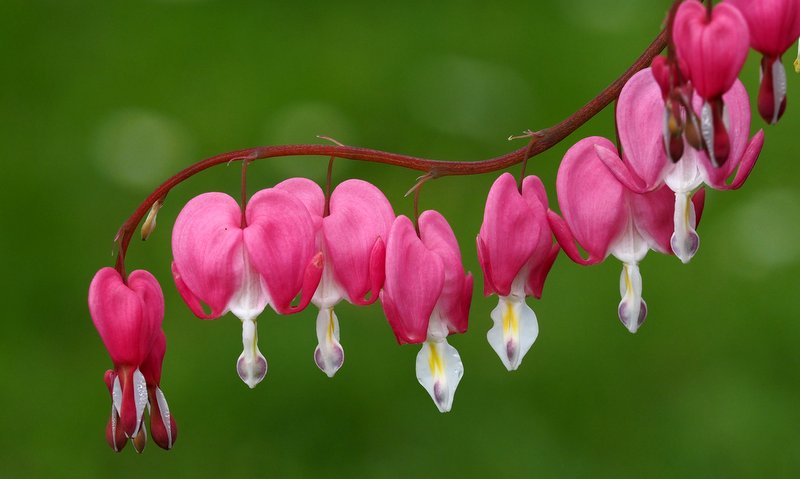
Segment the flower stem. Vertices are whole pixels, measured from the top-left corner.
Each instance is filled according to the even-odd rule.
[[[193,164],[168,179],[153,191],[137,208],[120,228],[117,237],[119,247],[115,269],[125,278],[124,257],[137,226],[156,201],[164,196],[174,187],[192,176],[213,166],[238,161],[250,161],[269,158],[293,156],[323,156],[386,164],[424,172],[433,177],[483,174],[507,168],[546,151],[563,140],[616,99],[626,82],[637,72],[649,66],[653,58],[666,47],[667,36],[665,31],[661,31],[635,62],[607,87],[577,111],[552,127],[539,131],[535,142],[501,156],[479,161],[449,161],[428,159],[358,147],[333,145],[304,144],[257,147],[220,154]]]

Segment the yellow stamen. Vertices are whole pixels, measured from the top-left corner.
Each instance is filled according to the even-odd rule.
[[[334,332],[334,322],[333,309],[329,309],[329,323],[327,332],[328,340],[329,342],[333,342]]]
[[[506,311],[503,317],[503,323],[504,333],[506,336],[510,335],[517,336],[519,328],[519,321],[517,316],[515,313],[512,303],[508,301]]]
[[[629,269],[628,265],[624,265],[625,280],[626,288],[626,292],[629,293],[632,291],[633,287],[631,282]]]
[[[431,351],[429,362],[429,366],[433,376],[435,377],[444,376],[444,367],[442,359],[438,353],[437,348],[433,344],[429,342],[428,345]]]

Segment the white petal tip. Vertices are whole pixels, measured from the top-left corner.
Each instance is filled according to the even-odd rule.
[[[627,301],[623,300],[619,305],[618,311],[619,319],[629,332],[635,334],[645,321],[647,316],[647,306],[644,300],[641,300],[639,308],[632,308]]]
[[[459,355],[455,348],[449,345],[445,339],[441,341],[426,341],[417,356],[416,365],[417,380],[429,394],[440,412],[449,412],[452,407],[457,386],[463,376],[464,369]]]
[[[251,389],[255,388],[264,378],[268,370],[266,359],[259,353],[253,358],[247,358],[243,352],[240,356],[237,362],[237,373],[244,383]]]
[[[518,369],[523,359],[534,343],[538,336],[539,329],[537,319],[534,312],[523,300],[501,297],[497,306],[491,313],[491,317],[494,323],[493,327],[487,332],[487,340],[508,371],[514,371]]]
[[[337,371],[342,367],[344,360],[344,352],[342,347],[338,344],[334,344],[333,347],[326,347],[324,352],[322,347],[317,346],[314,353],[314,360],[319,369],[326,374],[329,378],[333,378]]]

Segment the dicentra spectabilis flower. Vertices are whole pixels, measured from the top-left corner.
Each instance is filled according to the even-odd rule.
[[[140,270],[132,272],[125,282],[115,269],[107,267],[97,271],[90,285],[88,299],[90,314],[94,324],[114,364],[114,370],[106,373],[105,380],[112,396],[112,411],[107,433],[107,441],[117,452],[123,448],[125,437],[133,438],[139,435],[144,411],[147,401],[147,387],[145,377],[140,369],[150,353],[160,329],[164,314],[164,301],[161,289],[156,279],[148,271]]]
[[[302,311],[310,301],[319,282],[322,270],[322,255],[316,247],[314,222],[303,203],[286,191],[273,188],[260,191],[249,200],[244,216],[237,201],[223,193],[205,193],[190,200],[178,216],[173,230],[172,245],[174,259],[172,270],[178,291],[194,314],[203,319],[215,319],[230,311],[242,321],[243,351],[237,362],[237,371],[241,379],[252,389],[266,376],[267,363],[257,346],[256,318],[269,303],[280,315]],[[290,304],[299,293],[300,299],[296,307]],[[209,307],[210,313],[204,312],[201,302]]]
[[[753,168],[763,145],[763,131],[759,131],[753,138],[749,139],[751,118],[748,95],[743,85],[737,80],[724,96],[730,143],[730,154],[726,163],[719,167],[714,167],[705,152],[688,147],[683,148],[682,156],[675,162],[670,162],[660,138],[667,138],[664,134],[662,93],[649,68],[633,76],[622,90],[617,107],[617,122],[623,158],[608,149],[598,146],[597,151],[600,158],[624,185],[635,192],[642,193],[651,191],[665,184],[675,193],[675,206],[673,212],[674,231],[670,242],[672,251],[686,264],[693,257],[699,246],[699,237],[695,230],[700,214],[691,200],[695,191],[704,184],[719,190],[739,189],[743,184]],[[695,96],[693,108],[700,111],[702,100]],[[726,181],[736,172],[731,182]]]
[[[646,194],[635,194],[620,183],[598,156],[598,148],[604,148],[616,154],[616,148],[608,139],[591,136],[580,141],[568,150],[561,163],[556,180],[558,200],[563,219],[550,210],[548,216],[553,232],[564,251],[574,261],[585,266],[601,262],[610,254],[623,262],[620,284],[621,301],[618,308],[619,318],[630,332],[635,333],[646,319],[647,307],[642,297],[642,280],[638,265],[650,249],[670,255],[670,239],[672,232],[672,215],[673,197],[669,189],[663,187]],[[589,254],[587,259],[582,258],[575,241]]]
[[[157,445],[164,449],[171,449],[177,438],[177,427],[173,416],[170,411],[164,394],[160,387],[163,361],[166,350],[166,338],[163,330],[158,330],[151,351],[141,367],[141,371],[145,378],[147,386],[148,402],[148,410],[150,418],[150,433]]]
[[[343,299],[355,305],[369,305],[376,301],[384,280],[385,242],[395,216],[392,207],[381,191],[373,185],[362,180],[352,179],[339,184],[332,192],[329,203],[329,214],[325,216],[325,200],[323,192],[317,184],[310,180],[302,178],[293,178],[278,184],[274,187],[290,192],[303,202],[317,225],[317,246],[323,251],[324,263],[322,277],[312,300],[319,309],[316,325],[318,344],[313,355],[317,366],[331,378],[342,365],[344,360],[344,352],[340,342],[338,318],[333,307]]]
[[[710,12],[699,0],[686,0],[680,5],[675,16],[672,35],[681,68],[685,69],[684,74],[690,79],[697,94],[705,100],[700,113],[703,140],[712,162],[715,166],[724,164],[730,152],[730,146],[724,119],[724,104],[722,95],[730,89],[742,68],[749,48],[749,37],[747,23],[738,9],[728,3],[717,3]]]
[[[751,47],[763,55],[761,63],[761,81],[758,99],[758,110],[764,120],[774,125],[782,115],[786,106],[787,79],[785,69],[781,61],[781,55],[800,37],[800,3],[796,0],[726,0],[741,12],[747,22],[749,29]]]
[[[498,294],[499,298],[498,306],[490,313],[494,324],[487,334],[488,341],[509,371],[517,369],[523,358],[537,338],[539,329],[535,313],[525,302],[526,296],[541,297],[544,281],[559,251],[558,244],[553,242],[551,230],[547,218],[548,203],[544,186],[537,176],[524,177],[520,193],[515,178],[509,173],[504,173],[493,184],[488,194],[483,221],[477,240],[478,257],[484,274],[484,295]]]
[[[451,409],[455,392],[464,370],[459,354],[447,341],[448,334],[466,332],[473,284],[472,275],[464,273],[458,244],[451,228],[442,215],[435,211],[425,211],[418,218],[419,237],[410,219],[405,216],[398,216],[392,225],[386,247],[386,279],[380,296],[384,311],[399,343],[423,344],[416,360],[416,374],[421,385],[426,389],[441,412],[446,412]]]

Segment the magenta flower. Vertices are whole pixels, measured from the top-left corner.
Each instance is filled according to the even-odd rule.
[[[596,147],[599,157],[622,184],[636,193],[644,193],[655,190],[665,184],[675,193],[675,206],[673,210],[673,234],[670,242],[672,251],[685,263],[689,262],[699,248],[699,236],[695,233],[700,214],[696,209],[701,200],[690,201],[694,192],[704,184],[719,190],[738,189],[743,185],[753,168],[763,145],[763,130],[750,139],[750,111],[748,94],[738,79],[723,97],[726,106],[730,144],[730,153],[727,163],[716,168],[705,153],[686,146],[676,162],[669,161],[662,138],[667,141],[662,93],[649,68],[632,76],[621,92],[617,109],[617,122],[623,154],[622,160],[617,153],[601,146]],[[702,100],[698,97],[694,97],[694,108],[699,112]]]
[[[153,347],[164,316],[164,301],[161,289],[157,281],[149,272],[142,270],[133,271],[125,282],[115,269],[107,267],[98,271],[90,284],[88,300],[90,313],[94,324],[114,364],[114,370],[106,373],[105,380],[112,395],[112,410],[106,437],[112,448],[118,451],[124,447],[125,437],[133,438],[139,435],[147,399],[146,380],[141,370]]]
[[[435,211],[425,211],[418,218],[419,237],[411,221],[406,216],[398,216],[392,224],[386,247],[386,279],[380,296],[384,311],[399,343],[424,344],[416,359],[416,374],[421,385],[426,389],[441,412],[446,412],[451,409],[455,392],[464,370],[459,354],[447,341],[448,334],[466,332],[473,284],[472,275],[464,273],[458,244],[451,228],[442,215]]]
[[[241,379],[252,389],[266,376],[267,363],[257,346],[256,318],[269,303],[280,315],[298,312],[306,307],[318,285],[322,270],[322,255],[315,245],[315,225],[304,205],[288,192],[273,188],[259,191],[248,202],[244,218],[237,202],[224,193],[205,193],[191,200],[180,213],[173,228],[172,245],[174,259],[172,270],[178,291],[194,314],[203,319],[215,319],[230,311],[242,321],[243,351],[237,362],[237,371]],[[291,301],[300,294],[299,304],[292,306]],[[208,306],[210,313],[204,312],[201,302]]]
[[[711,12],[697,0],[686,0],[679,7],[674,20],[672,35],[681,66],[698,94],[705,100],[701,112],[702,135],[712,163],[716,166],[724,164],[730,152],[730,147],[724,120],[724,106],[722,95],[729,90],[734,83],[745,61],[749,47],[749,37],[747,23],[738,9],[727,3],[718,3]]]
[[[510,173],[504,173],[493,184],[488,194],[483,221],[477,240],[478,257],[484,274],[484,295],[498,294],[499,298],[498,306],[490,313],[494,324],[487,334],[488,341],[509,371],[517,369],[522,360],[537,338],[539,329],[535,313],[525,302],[526,296],[541,297],[544,281],[559,251],[559,245],[553,243],[551,230],[547,220],[548,202],[544,186],[537,176],[529,176],[524,179],[521,193],[517,188],[516,181]]]
[[[342,365],[344,360],[344,352],[340,343],[339,322],[333,307],[343,299],[355,305],[369,305],[376,301],[384,280],[385,242],[394,219],[393,209],[381,191],[370,183],[356,179],[348,180],[338,185],[331,194],[328,216],[324,216],[325,197],[319,186],[311,180],[300,178],[293,178],[278,184],[275,188],[290,192],[304,203],[317,226],[317,245],[324,253],[324,263],[322,277],[312,300],[319,309],[316,325],[318,341],[314,356],[317,366],[331,378]]]
[[[787,85],[786,73],[780,57],[800,36],[800,4],[795,0],[727,0],[727,2],[735,6],[743,15],[749,27],[751,47],[763,55],[761,63],[761,81],[758,99],[758,110],[764,120],[772,124],[776,123],[785,110]]]
[[[599,137],[590,137],[580,141],[568,150],[561,163],[556,182],[558,199],[563,219],[551,211],[547,212],[551,227],[560,245],[571,259],[580,264],[589,265],[601,262],[610,254],[624,263],[620,281],[620,291],[622,298],[618,308],[619,318],[630,332],[635,333],[646,319],[647,307],[642,297],[642,280],[638,265],[650,249],[670,255],[670,239],[672,232],[672,196],[669,190],[663,187],[646,194],[633,193],[621,184],[598,157],[598,150],[604,148],[616,154],[616,148],[609,140]],[[582,258],[575,241],[589,254],[587,259]]]

